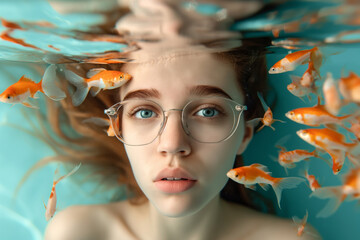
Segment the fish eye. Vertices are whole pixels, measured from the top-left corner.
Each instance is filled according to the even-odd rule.
[[[7,99],[11,99],[11,96],[9,95],[8,94]]]
[[[235,175],[236,179],[239,175],[237,174]]]
[[[120,79],[124,78],[122,77],[124,76],[120,75]]]

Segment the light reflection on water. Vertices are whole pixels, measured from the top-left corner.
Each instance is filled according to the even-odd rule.
[[[132,9],[140,18],[134,18],[127,13],[119,22],[120,14],[115,12],[128,13],[124,10],[118,10],[105,14],[94,11],[95,7],[76,8],[80,13],[75,10],[69,14],[62,14],[55,11],[46,1],[38,0],[30,2],[18,0],[18,1],[0,1],[0,18],[19,24],[20,29],[11,29],[0,24],[0,33],[7,33],[14,39],[22,39],[27,45],[0,40],[0,88],[4,89],[25,74],[38,81],[42,74],[33,69],[33,64],[44,66],[51,63],[88,63],[101,64],[131,61],[144,61],[134,54],[132,59],[126,58],[126,52],[142,49],[150,50],[160,42],[169,49],[176,51],[183,51],[184,42],[191,45],[193,50],[204,51],[217,51],[239,46],[242,39],[266,37],[272,38],[272,46],[269,46],[268,63],[269,67],[290,52],[320,46],[335,54],[327,58],[321,70],[321,76],[331,71],[336,78],[341,77],[342,71],[359,71],[356,62],[359,53],[360,29],[360,6],[349,1],[264,1],[270,4],[253,16],[241,15],[241,11],[233,11],[224,7],[228,1],[223,1],[224,5],[208,4],[203,1],[184,1],[177,7],[188,23],[181,26],[182,35],[178,36],[174,26],[160,18],[155,18],[151,9],[138,7],[141,1],[133,1]],[[8,239],[31,239],[40,239],[45,226],[43,202],[47,200],[55,166],[46,167],[33,175],[20,191],[14,208],[11,200],[13,192],[22,176],[38,160],[53,153],[48,148],[21,131],[6,129],[6,122],[16,123],[28,129],[33,126],[24,123],[21,113],[22,106],[11,107],[1,103],[1,136],[6,136],[1,145],[0,168],[0,226],[5,226],[0,234]],[[333,239],[353,236],[360,233],[358,228],[352,227],[353,223],[360,220],[354,209],[358,210],[352,202],[327,219],[320,219],[310,216],[309,222],[318,229],[325,239]],[[279,215],[290,217],[294,215],[302,216],[305,210],[317,212],[324,202],[312,199],[301,202],[297,199],[303,199],[308,190],[304,188],[284,194],[283,202],[287,202]],[[273,115],[282,116],[288,109],[304,106],[302,102],[287,92],[286,85],[289,81],[289,75],[270,75],[270,82],[273,86],[279,101]],[[69,181],[64,181],[58,190],[65,197],[60,204],[62,208],[77,203],[92,203],[106,201],[106,197],[95,199],[90,199]],[[263,151],[255,151],[251,149],[245,153],[247,159],[264,159],[262,152],[270,152],[276,155],[272,144],[264,145],[263,139],[275,139],[273,133],[269,131],[259,133],[255,138],[252,146],[264,146]],[[312,169],[320,175],[327,186],[341,184],[339,178],[324,170],[324,164],[311,162]],[[290,123],[285,127],[279,126],[276,133],[280,136],[285,135],[290,131],[295,132],[300,126]],[[293,137],[287,148],[309,147]],[[269,168],[273,170],[274,175],[284,175],[283,171],[278,165],[269,163]],[[300,75],[307,69],[302,66],[290,74]],[[217,43],[204,48],[200,44],[205,42]],[[75,199],[71,199],[73,191],[79,193]],[[117,1],[106,1],[111,6]],[[179,16],[166,16],[173,20]],[[338,226],[339,222],[343,222],[343,228]],[[115,27],[119,30],[120,35],[116,34]],[[294,169],[290,174],[298,175]],[[274,2],[283,2],[278,6]],[[33,149],[38,149],[37,153],[33,153]],[[111,21],[110,27],[105,25]],[[346,164],[345,171],[350,167]]]

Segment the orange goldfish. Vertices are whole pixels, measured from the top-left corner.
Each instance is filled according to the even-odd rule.
[[[87,79],[79,76],[73,72],[68,70],[64,69],[63,70],[67,79],[76,87],[76,91],[72,97],[72,99],[74,106],[79,106],[85,99],[88,93],[92,87],[96,88],[97,90],[92,92],[94,97],[101,89],[105,90],[110,89],[114,89],[120,87],[133,77],[129,74],[118,71],[111,70],[107,70],[102,68],[96,68],[91,70],[87,74]]]
[[[350,72],[349,76],[340,78],[339,85],[339,89],[341,94],[346,100],[351,102],[360,103],[360,77],[355,74],[356,73]]]
[[[260,121],[264,124],[257,130],[257,132],[259,131],[266,126],[267,126],[275,130],[275,128],[271,125],[276,121],[283,122],[284,124],[284,121],[276,119],[273,118],[273,114],[271,110],[268,106],[260,93],[258,93],[258,96],[261,102],[265,112],[263,118],[255,118],[249,121],[249,123],[251,123],[255,125]]]
[[[227,176],[234,181],[238,183],[243,184],[248,188],[253,189],[255,188],[255,184],[259,184],[266,191],[269,185],[273,188],[276,195],[279,207],[280,208],[281,196],[283,189],[289,189],[294,188],[298,185],[304,181],[304,179],[296,177],[280,178],[276,178],[272,177],[268,171],[267,167],[261,164],[256,163],[249,166],[245,166],[232,169],[227,173]]]
[[[338,87],[334,79],[333,78],[331,73],[328,73],[325,81],[323,85],[323,92],[325,103],[325,109],[329,112],[334,115],[337,115],[341,108],[343,104],[338,91]]]
[[[354,152],[359,147],[359,143],[355,142],[349,143],[345,142],[345,136],[334,130],[327,128],[320,129],[313,128],[307,129],[296,131],[297,135],[305,141],[314,146],[318,148],[322,149],[326,151],[331,150],[341,150],[350,153]]]
[[[80,164],[76,166],[73,170],[65,175],[62,176],[56,180],[53,181],[53,184],[50,196],[46,206],[44,202],[44,205],[46,210],[45,215],[45,217],[47,221],[51,219],[54,215],[56,211],[56,203],[57,201],[56,188],[55,188],[58,183],[65,178],[68,177],[73,174],[80,168],[81,164],[80,162]],[[56,169],[55,174],[57,173],[58,169]]]
[[[291,76],[292,81],[293,82],[288,85],[287,84],[287,88],[293,95],[298,97],[303,101],[304,101],[302,97],[307,96],[310,102],[311,99],[310,94],[311,93],[317,94],[317,91],[315,87],[305,87],[301,85],[301,77],[291,75],[290,78]]]
[[[36,98],[35,93],[40,92],[44,93],[42,86],[42,80],[38,83],[36,83],[24,75],[14,84],[13,84],[7,88],[4,92],[0,94],[0,100],[1,102],[14,104],[19,103],[23,104],[25,106],[32,108],[38,108],[32,104],[29,100],[30,96],[32,98]]]
[[[295,70],[297,66],[305,64],[309,62],[311,54],[314,52],[321,51],[316,47],[313,48],[308,50],[303,50],[294,52],[286,55],[284,58],[277,62],[270,68],[269,73],[272,74],[282,73],[284,72],[291,71]],[[317,55],[322,55],[320,54],[319,54]]]
[[[329,199],[329,201],[325,207],[317,214],[317,217],[327,217],[334,213],[339,207],[344,200],[349,196],[355,199],[359,199],[360,195],[360,168],[354,168],[345,176],[343,185],[339,186],[323,187],[318,189],[311,194],[310,197],[314,196],[321,199]]]
[[[319,151],[315,150],[311,152],[305,150],[299,149],[288,151],[283,147],[281,146],[276,146],[282,150],[279,152],[278,161],[280,165],[286,168],[293,168],[296,166],[295,164],[302,161],[307,160],[312,157],[320,157],[318,152]]]
[[[307,221],[308,217],[308,211],[306,211],[306,213],[303,219],[300,219],[295,216],[292,218],[294,222],[297,226],[298,227],[297,230],[297,236],[301,237],[304,234]]]
[[[310,126],[318,126],[323,125],[336,124],[343,125],[343,121],[347,120],[353,117],[352,115],[348,115],[340,117],[335,116],[328,112],[324,106],[319,104],[320,102],[319,100],[318,104],[312,107],[308,107],[300,108],[289,111],[285,114],[286,117],[298,123],[303,124]]]
[[[314,191],[319,188],[321,187],[321,186],[314,175],[310,175],[308,171],[308,170],[307,168],[304,172],[304,177],[308,180],[309,186],[312,191]]]
[[[300,83],[302,86],[310,88],[314,86],[316,78],[320,77],[320,76],[317,70],[314,65],[313,61],[309,61],[308,68],[304,73],[301,78]]]
[[[328,153],[331,157],[333,164],[332,169],[334,174],[336,175],[339,173],[343,166],[345,161],[346,155],[345,151],[343,151],[334,149],[332,150],[327,150]]]
[[[304,215],[303,219],[299,219],[298,217],[294,216],[292,218],[297,227],[297,235],[298,237],[302,237],[304,235],[309,235],[313,238],[310,239],[321,239],[321,237],[317,231],[312,228],[308,227],[307,223],[308,217],[308,212],[306,209],[305,217]]]

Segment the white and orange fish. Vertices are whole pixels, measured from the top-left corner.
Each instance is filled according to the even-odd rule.
[[[303,98],[303,96],[304,98],[306,95],[310,102],[311,100],[310,93],[313,93],[317,95],[317,91],[316,87],[305,87],[302,85],[301,84],[301,77],[292,75],[290,77],[292,81],[287,87],[288,91],[294,95],[294,96],[298,97],[303,101],[305,102]]]
[[[277,178],[272,177],[268,171],[267,167],[261,164],[256,163],[249,166],[245,166],[232,169],[227,173],[227,176],[234,181],[238,183],[242,184],[246,187],[255,190],[255,184],[259,184],[264,190],[267,190],[268,186],[272,186],[277,198],[279,209],[280,207],[281,196],[283,189],[289,189],[294,188],[301,183],[305,181],[305,179],[297,177]]]
[[[317,189],[321,187],[321,186],[318,181],[314,175],[310,175],[307,168],[306,170],[305,168],[304,175],[304,176],[307,180],[309,184],[309,189],[310,187],[311,191],[315,191]]]
[[[314,48],[307,50],[303,50],[294,52],[286,55],[284,58],[277,62],[270,68],[269,73],[272,74],[276,74],[295,70],[297,66],[305,64],[309,62],[312,53],[318,51],[320,51],[318,47],[314,47]],[[316,55],[320,55],[322,54],[318,54]]]
[[[317,69],[315,69],[315,67],[314,62],[310,60],[308,65],[308,69],[305,71],[300,80],[300,84],[304,87],[312,88],[315,84],[315,82],[320,76]]]
[[[322,88],[325,102],[325,109],[330,113],[334,115],[337,115],[343,105],[343,101],[342,101],[339,93],[338,86],[336,82],[333,78],[331,73],[327,73],[327,76],[324,83]]]
[[[350,102],[360,103],[360,77],[355,74],[354,72],[350,72],[348,77],[341,77],[339,83],[339,89],[341,94],[344,98],[346,100]]]
[[[299,219],[299,218],[295,216],[293,217],[292,218],[294,222],[297,226],[297,236],[301,237],[304,234],[307,222],[308,216],[308,211],[306,211],[306,213],[303,219]]]
[[[39,83],[35,83],[34,81],[29,78],[25,77],[25,75],[21,77],[18,81],[7,88],[4,92],[0,94],[0,101],[6,103],[15,104],[20,103],[28,107],[37,108],[34,104],[30,102],[30,98],[37,99],[37,93],[39,92],[43,93],[50,98],[54,100],[60,100],[66,97],[66,94],[59,88],[54,84],[49,83],[45,80],[49,78],[53,79],[57,79],[55,74],[55,70],[56,66],[51,64],[45,71],[43,78]]]
[[[44,93],[42,86],[42,80],[38,83],[36,83],[24,75],[14,84],[13,84],[7,88],[4,92],[0,94],[0,101],[6,103],[15,104],[20,103],[24,105],[25,106],[32,108],[37,108],[34,104],[29,101],[29,98],[37,98],[36,95],[39,92]]]
[[[249,123],[253,124],[254,126],[258,124],[257,123],[261,121],[263,124],[257,131],[257,132],[259,131],[266,126],[267,126],[275,130],[275,128],[271,125],[276,121],[278,121],[284,123],[284,121],[278,119],[274,119],[273,116],[273,114],[270,108],[266,103],[261,94],[258,91],[258,96],[262,104],[263,108],[265,112],[263,118],[255,118],[250,120]]]
[[[56,191],[56,186],[59,182],[65,178],[66,178],[73,174],[80,168],[81,164],[81,163],[74,167],[72,171],[71,171],[65,175],[62,176],[56,180],[53,181],[53,184],[49,199],[46,206],[44,202],[44,205],[46,210],[45,215],[46,221],[50,220],[54,215],[56,211],[57,198]],[[57,173],[58,169],[56,169],[55,174]]]
[[[339,117],[333,115],[327,111],[324,105],[320,105],[318,100],[318,104],[312,107],[307,107],[294,109],[285,113],[285,116],[293,121],[297,122],[298,123],[310,126],[314,126],[327,125],[337,124],[342,126],[345,120],[349,120],[354,117],[352,115],[348,115]]]
[[[72,99],[74,106],[79,106],[85,99],[87,95],[91,88],[96,88],[96,91],[92,91],[94,97],[100,90],[106,90],[118,88],[120,87],[132,78],[131,74],[124,73],[120,71],[111,70],[107,70],[102,68],[97,68],[90,70],[87,74],[87,78],[82,77],[69,70],[62,68],[68,81],[72,83],[76,87],[76,91],[72,97]]]
[[[278,160],[279,164],[285,168],[294,168],[298,162],[305,161],[313,157],[317,158],[321,158],[317,149],[311,152],[301,149],[297,149],[289,151],[287,151],[285,147],[277,145],[276,147],[277,147],[281,149],[278,156]]]
[[[354,168],[345,176],[343,185],[338,186],[324,187],[318,189],[311,194],[310,197],[316,197],[322,199],[330,199],[326,205],[317,215],[317,217],[327,217],[333,214],[339,207],[344,200],[348,197],[355,199],[360,199],[360,168]]]
[[[297,130],[297,135],[305,141],[314,146],[318,148],[322,149],[326,151],[331,150],[339,150],[344,151],[348,153],[352,153],[359,148],[359,143],[355,142],[347,143],[345,136],[338,132],[334,130],[327,128],[317,129],[319,128],[310,128],[312,129]]]
[[[301,219],[295,216],[292,217],[293,221],[297,228],[297,236],[300,237],[307,235],[311,236],[311,239],[321,239],[321,237],[317,231],[307,225],[308,219],[308,211],[306,210],[305,216]]]

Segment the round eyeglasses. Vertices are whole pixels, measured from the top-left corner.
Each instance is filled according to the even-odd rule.
[[[165,127],[170,111],[176,111],[181,112],[181,116],[182,126],[186,134],[195,140],[202,143],[216,143],[224,141],[228,139],[233,135],[239,124],[242,112],[248,108],[228,98],[218,97],[208,97],[206,98],[200,98],[192,100],[185,105],[183,109],[170,109],[166,111],[157,103],[151,100],[137,99],[131,99],[120,102],[103,111],[110,119],[111,125],[114,130],[116,137],[122,142],[127,145],[138,146],[149,144],[155,140],[162,132]]]

